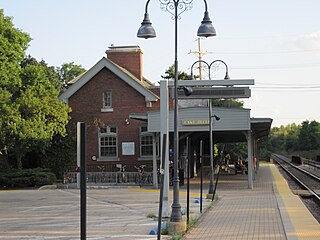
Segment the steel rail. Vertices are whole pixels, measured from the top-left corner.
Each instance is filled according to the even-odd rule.
[[[315,168],[320,169],[320,165],[316,162],[314,160],[310,160],[306,159],[308,161],[304,161],[304,164],[311,166]]]
[[[319,205],[320,205],[320,197],[315,191],[310,188],[304,183],[295,175],[283,166],[284,165],[279,162],[279,159],[283,161],[287,164],[302,172],[310,177],[314,178],[315,179],[320,182],[320,178],[300,168],[285,160],[283,156],[276,154],[271,154],[276,158],[273,158],[285,172],[286,172],[300,185],[314,196],[317,200]]]
[[[283,156],[276,154],[272,154],[275,156],[284,161],[292,167],[293,167],[298,170],[315,179],[320,182],[320,177],[317,176],[299,167],[295,165],[290,162],[287,161],[284,156]]]

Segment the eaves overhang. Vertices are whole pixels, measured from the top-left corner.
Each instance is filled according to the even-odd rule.
[[[119,66],[114,63],[110,60],[104,57],[99,61],[90,69],[81,76],[76,79],[76,81],[72,80],[71,82],[73,83],[68,89],[59,96],[59,100],[68,103],[69,98],[79,90],[83,86],[89,81],[104,68],[106,68],[112,72],[120,78],[134,89],[144,96],[147,102],[158,101],[160,97],[142,85],[139,80],[129,73],[125,71]]]

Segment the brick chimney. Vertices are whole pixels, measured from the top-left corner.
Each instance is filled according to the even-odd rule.
[[[120,66],[124,68],[136,77],[137,77],[141,82],[143,78],[142,71],[142,54],[143,54],[139,46],[115,46],[111,45],[107,51],[106,49],[107,58],[109,59]]]

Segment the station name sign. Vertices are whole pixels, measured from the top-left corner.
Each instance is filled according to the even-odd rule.
[[[187,126],[205,125],[208,125],[209,123],[209,119],[185,119],[187,120],[182,120],[182,125]]]

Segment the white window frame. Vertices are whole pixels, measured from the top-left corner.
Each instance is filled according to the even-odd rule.
[[[111,112],[113,111],[112,104],[112,92],[110,91],[105,91],[107,92],[103,92],[102,97],[102,107],[101,112]],[[107,102],[106,100],[107,98]]]
[[[140,158],[141,160],[145,159],[149,159],[153,157],[153,138],[155,137],[153,133],[149,133],[146,129],[146,131],[143,131],[143,128],[147,128],[147,125],[142,125],[139,127],[140,139]],[[151,154],[149,155],[143,155],[143,147],[151,147]],[[144,145],[142,144],[143,140],[142,137],[151,137],[151,142],[150,144]],[[156,155],[158,158],[159,154],[159,145],[157,141],[156,146]]]
[[[102,161],[109,160],[111,161],[118,160],[118,128],[115,126],[106,126],[98,128],[98,133],[99,157],[98,159]],[[102,156],[102,148],[105,147],[106,147],[107,149],[108,145],[104,146],[101,145],[102,138],[109,138],[107,137],[115,138],[115,156]],[[101,132],[102,128],[103,129],[107,130],[105,132]],[[115,128],[115,132],[111,131]],[[113,147],[113,145],[109,145],[109,147]]]

